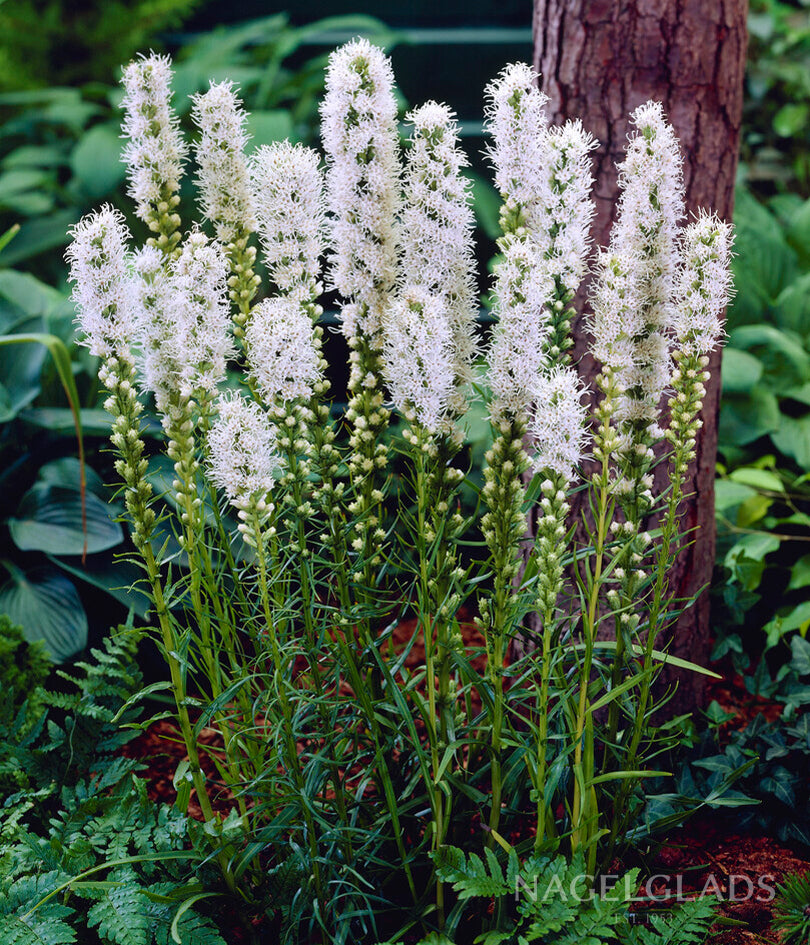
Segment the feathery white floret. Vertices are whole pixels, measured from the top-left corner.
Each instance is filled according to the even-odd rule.
[[[617,422],[638,422],[647,427],[652,437],[661,434],[658,425],[660,399],[671,380],[671,363],[668,340],[662,331],[650,328],[645,315],[645,288],[636,277],[638,261],[636,256],[616,253],[609,250],[601,253],[596,267],[597,275],[591,297],[592,315],[588,322],[593,338],[592,353],[606,367],[611,369],[617,393],[614,416]]]
[[[619,166],[619,185],[621,193],[618,204],[617,217],[611,235],[611,247],[615,252],[635,257],[634,278],[639,283],[639,293],[643,298],[646,323],[652,328],[664,330],[670,322],[675,279],[678,266],[678,226],[684,214],[684,190],[682,174],[682,158],[678,140],[670,124],[666,121],[661,103],[650,101],[635,110],[629,119],[635,130],[629,135],[625,159]]]
[[[200,203],[204,216],[214,224],[217,239],[226,245],[245,233],[252,232],[255,228],[247,165],[244,152],[249,139],[245,126],[248,117],[231,81],[212,82],[208,91],[192,96],[192,118],[202,133],[195,145]]]
[[[331,53],[326,78],[326,92],[321,108],[323,146],[327,160],[327,201],[331,216],[330,281],[348,303],[359,306],[342,327],[349,339],[357,332],[377,336],[381,328],[385,305],[396,278],[397,254],[396,216],[399,208],[399,178],[397,116],[393,74],[389,60],[382,51],[364,39],[357,39]]]
[[[409,421],[416,421],[431,433],[437,433],[447,419],[455,384],[453,334],[444,299],[421,286],[405,287],[392,306],[385,327],[384,370],[394,404]]]
[[[587,440],[586,423],[588,412],[582,401],[585,390],[576,371],[567,367],[555,367],[539,378],[535,387],[536,409],[529,427],[529,432],[533,443],[532,458],[533,472],[552,471],[569,483],[574,479],[576,470],[583,459]]]
[[[526,224],[532,236],[538,243],[548,261],[549,271],[569,293],[575,294],[586,271],[589,248],[589,232],[596,206],[591,195],[593,184],[590,153],[598,144],[595,138],[584,130],[580,121],[576,120],[550,128],[541,133],[541,166],[533,171],[539,178],[537,199],[526,207]]]
[[[714,214],[701,212],[696,220],[688,225],[683,232],[681,242],[683,264],[678,276],[678,303],[675,310],[672,328],[680,348],[688,355],[707,355],[719,344],[723,336],[723,313],[732,296],[732,281],[730,262],[733,234],[731,225],[722,221]]]
[[[151,54],[129,62],[123,72],[122,82],[125,92],[121,105],[125,113],[122,129],[123,137],[130,139],[122,152],[122,160],[127,164],[129,183],[128,194],[136,201],[136,215],[146,221],[159,204],[178,190],[188,149],[180,132],[178,119],[171,105],[172,94],[171,87],[172,70],[170,57]]]
[[[78,321],[85,335],[83,342],[94,355],[104,357],[113,356],[119,348],[127,346],[134,334],[137,315],[137,298],[134,281],[128,269],[128,241],[130,235],[122,214],[106,204],[102,209],[86,215],[70,230],[71,242],[66,252],[66,259],[70,265],[69,279],[74,285],[72,296],[76,308]]]
[[[545,112],[547,96],[538,89],[536,84],[538,76],[535,70],[525,63],[516,63],[507,66],[485,89],[485,112],[487,128],[493,139],[488,151],[495,168],[495,184],[507,204],[507,209],[533,205],[537,199],[545,157],[543,149],[547,118]]]
[[[153,393],[158,411],[163,415],[168,411],[171,394],[177,389],[181,351],[177,329],[168,315],[171,310],[171,280],[164,264],[164,256],[156,247],[147,245],[137,251],[134,255],[133,260],[139,304],[138,337],[140,344],[140,374],[144,389]]]
[[[250,371],[265,402],[269,405],[298,400],[309,400],[313,395],[313,386],[320,377],[320,357],[314,342],[312,319],[307,311],[293,298],[281,297],[262,301],[254,310],[246,334],[246,345]]]
[[[468,408],[463,387],[473,379],[472,365],[477,352],[475,333],[477,310],[475,279],[475,261],[472,238],[475,223],[471,204],[470,183],[460,172],[469,162],[458,144],[458,131],[453,112],[445,105],[429,102],[409,113],[407,119],[414,127],[406,160],[404,179],[405,200],[402,215],[402,285],[419,285],[443,299],[452,334],[454,389],[451,408],[459,416]]]
[[[222,395],[217,402],[217,416],[212,423],[208,436],[208,449],[207,462],[209,478],[212,484],[223,491],[237,508],[244,508],[248,503],[265,501],[275,483],[274,472],[278,464],[274,431],[266,415],[256,403],[248,400],[238,392],[229,392]]]
[[[503,241],[504,254],[496,269],[494,312],[498,317],[488,358],[488,380],[493,396],[492,412],[495,419],[505,414],[527,421],[533,403],[536,381],[546,364],[545,344],[550,328],[550,317],[547,305],[553,295],[554,287],[540,250],[531,240],[511,237]]]
[[[227,361],[235,355],[229,331],[231,323],[227,289],[228,264],[223,247],[198,230],[193,230],[188,235],[177,258],[172,263],[167,318],[173,326],[178,349],[178,390],[184,396],[197,397],[204,393],[215,395],[219,382],[225,378]]]
[[[634,423],[635,431],[625,429],[621,449],[632,449],[632,442],[645,429],[652,438],[662,433],[658,424],[661,398],[670,384],[672,367],[667,333],[674,317],[676,279],[679,265],[678,224],[685,211],[680,149],[674,131],[665,119],[661,103],[648,102],[635,110],[630,120],[635,129],[629,136],[625,160],[619,167],[620,196],[617,219],[611,235],[610,251],[601,256],[592,304],[593,311],[594,355],[614,370],[621,393],[616,402],[616,420]]]
[[[257,227],[271,279],[282,293],[302,301],[310,301],[320,294],[320,257],[324,248],[325,204],[324,186],[317,153],[311,149],[285,141],[260,148],[250,157],[249,168]]]

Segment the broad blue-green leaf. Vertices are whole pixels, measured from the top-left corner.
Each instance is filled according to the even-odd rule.
[[[62,662],[76,654],[86,646],[88,627],[87,618],[75,587],[66,577],[50,569],[43,569],[25,574],[16,568],[13,577],[0,588],[0,612],[7,614],[12,622],[21,626],[25,637],[30,643],[41,639],[55,662]]]
[[[48,353],[40,343],[22,343],[0,348],[0,381],[7,395],[5,412],[0,415],[0,422],[8,422],[33,401],[40,392],[40,378],[43,365]]]
[[[69,408],[55,407],[29,407],[22,412],[21,419],[38,427],[44,428],[53,433],[75,434],[75,422],[72,412]],[[103,409],[86,408],[80,411],[82,428],[86,434],[105,437],[109,435],[111,424],[110,415]]]
[[[787,231],[787,239],[796,251],[803,266],[810,267],[810,199],[802,203],[800,207],[791,214]]]
[[[731,393],[747,393],[760,379],[763,373],[763,365],[759,359],[747,352],[733,348],[728,348],[723,354],[721,371],[722,375],[722,389],[724,394]]]
[[[27,273],[19,272],[9,269],[1,269],[0,274],[0,298],[4,306],[13,306],[20,315],[34,316],[47,315],[53,308],[62,303],[65,297],[62,293]]]
[[[136,583],[143,580],[144,575],[140,568],[130,561],[117,559],[106,554],[96,555],[89,555],[83,564],[81,558],[48,556],[51,562],[72,576],[84,581],[93,586],[103,590],[129,610],[132,609],[141,619],[145,618],[150,608],[149,598],[135,587]]]
[[[8,198],[30,190],[36,190],[48,182],[48,175],[39,169],[27,168],[17,168],[0,174],[0,203],[5,203]]]
[[[74,489],[39,481],[28,491],[21,501],[16,514],[8,523],[12,538],[19,549],[29,551],[35,550],[58,555],[82,555],[85,550],[85,535],[83,529],[81,494]],[[108,504],[88,489],[86,496],[86,552],[92,554],[109,549],[122,542],[123,534],[120,524],[111,519]]]
[[[777,392],[783,389],[786,384],[798,384],[810,379],[810,355],[804,348],[799,337],[789,331],[785,331],[768,324],[745,325],[731,332],[729,344],[733,347],[754,353],[764,364],[766,376],[770,375],[775,380]]]
[[[16,266],[21,262],[58,247],[66,246],[69,240],[68,229],[77,222],[81,214],[78,208],[56,211],[56,212],[45,217],[37,217],[23,223],[19,233],[11,245],[4,250],[2,258],[3,264],[9,266]]]
[[[286,110],[255,111],[247,118],[246,129],[252,137],[251,146],[258,147],[291,138],[293,131],[293,125],[290,113]]]
[[[125,177],[125,167],[120,158],[122,145],[118,126],[110,124],[98,124],[83,134],[73,151],[71,157],[72,170],[83,191],[91,198],[98,199],[115,190]]]
[[[39,470],[37,476],[38,481],[74,490],[78,492],[81,488],[81,466],[79,460],[71,455],[44,464]],[[106,502],[108,496],[108,492],[99,474],[90,467],[85,465],[84,470],[86,488],[100,498]]]
[[[775,445],[784,454],[793,458],[802,470],[810,470],[810,414],[799,418],[783,416],[778,431],[772,433],[772,438]]]
[[[810,332],[810,272],[795,281],[785,288],[776,301],[774,312],[774,318],[779,328],[793,332],[806,338]]]
[[[773,393],[759,383],[751,391],[749,396],[733,395],[726,397],[720,415],[718,436],[721,444],[728,444],[735,447],[743,446],[752,442],[762,436],[778,430],[782,419],[777,398]]]

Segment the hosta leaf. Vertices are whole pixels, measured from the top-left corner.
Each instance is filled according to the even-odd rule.
[[[91,554],[109,549],[122,542],[123,532],[120,524],[112,520],[107,503],[89,489],[86,494],[86,547],[83,527],[81,494],[75,489],[46,482],[38,482],[28,491],[21,501],[15,517],[9,520],[9,528],[15,544],[22,550],[34,550],[59,555],[81,555],[85,550]]]
[[[15,569],[12,578],[0,588],[0,613],[6,613],[13,623],[22,627],[25,638],[30,642],[41,639],[55,662],[62,662],[86,647],[88,628],[87,617],[75,588],[67,578],[50,569],[41,569],[27,574]]]
[[[81,136],[71,156],[72,171],[85,194],[95,200],[105,196],[116,188],[125,178],[125,168],[120,159],[121,145],[118,126],[110,124],[100,124],[95,126]]]

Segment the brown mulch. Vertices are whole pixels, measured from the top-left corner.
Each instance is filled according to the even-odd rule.
[[[729,917],[747,923],[745,928],[720,929],[710,940],[714,945],[740,945],[757,942],[777,943],[780,939],[769,929],[772,910],[772,889],[783,881],[787,874],[810,871],[810,860],[781,843],[766,837],[728,835],[707,816],[693,821],[675,834],[671,842],[658,852],[650,872],[653,876],[659,873],[665,876],[653,883],[653,895],[661,897],[676,887],[676,876],[682,876],[682,894],[688,898],[702,893],[715,895],[722,900],[721,913]]]

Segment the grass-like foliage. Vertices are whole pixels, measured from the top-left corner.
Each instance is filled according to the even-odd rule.
[[[777,893],[774,903],[774,927],[781,931],[785,945],[803,945],[810,940],[810,878],[806,875],[795,874],[787,877],[782,885],[777,888]]]
[[[413,930],[444,935],[471,896],[504,899],[496,844],[507,846],[510,876],[522,856],[533,870],[562,852],[593,876],[626,846],[653,762],[669,737],[653,725],[662,633],[689,602],[673,600],[667,577],[682,544],[680,510],[695,445],[709,353],[719,342],[729,282],[730,229],[708,212],[684,227],[679,145],[658,104],[649,102],[633,113],[615,229],[608,249],[589,260],[591,138],[576,121],[550,128],[531,68],[510,65],[487,89],[487,114],[503,232],[492,294],[497,324],[485,353],[476,332],[477,306],[470,197],[454,116],[432,101],[406,116],[413,129],[402,161],[391,63],[367,41],[354,41],[332,54],[321,111],[324,155],[286,142],[248,152],[247,117],[232,83],[216,82],[192,102],[197,138],[186,142],[171,103],[171,63],[153,55],[124,69],[123,128],[130,197],[152,236],[134,252],[122,216],[110,206],[81,219],[68,252],[75,302],[88,347],[98,358],[123,498],[186,755],[174,778],[181,812],[195,795],[205,821],[201,839],[227,890],[275,925],[280,942],[375,940]],[[573,298],[591,262],[593,354],[601,364],[592,410],[569,356]],[[322,254],[349,355],[348,405],[330,404],[323,352]],[[476,397],[483,398],[493,433],[478,490],[464,448],[464,417]],[[597,900],[565,931],[587,942],[624,921],[623,907]],[[153,399],[165,433],[166,459],[149,454],[140,430],[145,394]],[[180,207],[179,184],[193,151],[204,230]],[[509,938],[497,911],[476,913],[470,933]],[[542,626],[520,658],[512,648],[534,616]],[[527,511],[538,504],[538,536],[524,548]],[[460,510],[464,483],[480,500],[471,521]],[[111,894],[89,916],[95,927],[118,901]],[[657,495],[652,472],[663,462],[669,486]],[[213,748],[199,746],[203,727],[218,732]],[[464,609],[475,616],[477,637],[465,632]],[[582,514],[571,512],[571,494],[580,494]],[[414,616],[407,640],[396,628]],[[206,776],[203,749],[217,774]]]

